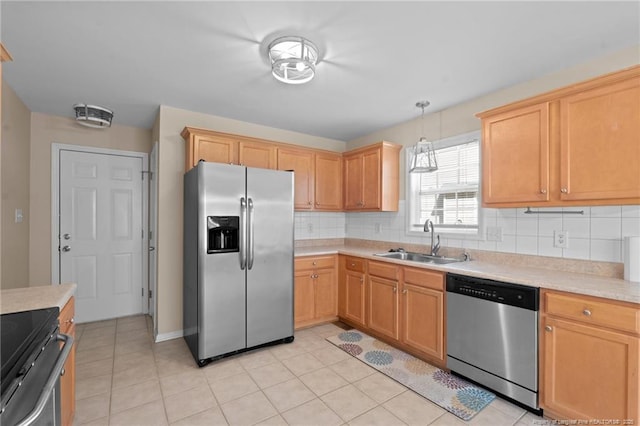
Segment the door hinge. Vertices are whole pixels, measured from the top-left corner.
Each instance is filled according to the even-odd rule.
[[[152,297],[152,290],[149,290],[148,293],[148,298],[151,299]]]
[[[141,179],[144,180],[144,174],[148,174],[149,175],[149,179],[152,180],[153,176],[153,172],[149,171],[141,171]]]
[[[154,231],[150,230],[148,233],[148,239],[151,240],[152,240],[152,232]]]
[[[142,290],[142,297],[144,297],[144,288],[140,289]]]
[[[141,238],[144,239],[144,230],[141,230]]]

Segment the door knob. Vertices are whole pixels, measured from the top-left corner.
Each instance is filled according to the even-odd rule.
[[[62,251],[65,252],[69,252],[71,249],[72,248],[68,245],[64,245],[66,246],[62,247]]]
[[[69,240],[71,238],[70,234],[66,233],[63,236],[63,237],[65,240]]]

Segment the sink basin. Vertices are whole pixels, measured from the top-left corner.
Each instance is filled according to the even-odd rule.
[[[461,259],[441,257],[437,256],[433,256],[424,254],[411,252],[387,252],[385,253],[377,253],[373,255],[377,256],[395,259],[411,261],[424,263],[439,264],[446,264],[450,263],[461,262]]]

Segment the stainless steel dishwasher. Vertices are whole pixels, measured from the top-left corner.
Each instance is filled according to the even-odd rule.
[[[453,274],[447,274],[446,298],[447,314],[447,367],[456,373],[491,389],[523,405],[531,411],[540,412],[538,402],[538,332],[539,288]]]

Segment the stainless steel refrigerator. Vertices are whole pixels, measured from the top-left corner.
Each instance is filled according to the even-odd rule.
[[[184,290],[183,305],[184,337],[196,361],[202,366],[213,360],[259,346],[280,342],[291,342],[293,338],[293,252],[294,237],[293,173],[217,163],[201,162],[184,175]]]

